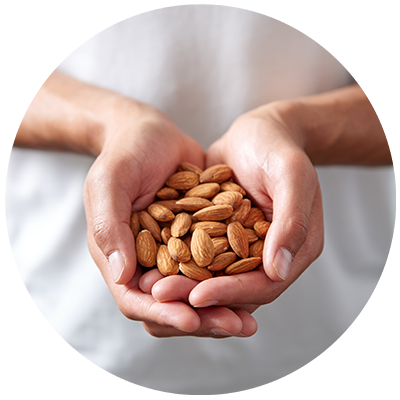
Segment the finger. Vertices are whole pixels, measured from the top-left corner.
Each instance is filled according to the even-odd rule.
[[[164,277],[159,271],[157,268],[155,268],[143,274],[139,280],[139,287],[142,292],[147,293],[151,293],[152,289],[152,288],[157,281],[162,280]]]
[[[296,161],[295,157],[291,158],[290,164],[278,172],[274,170],[276,182],[272,192],[273,202],[273,219],[266,237],[263,255],[265,272],[273,281],[282,281],[288,278],[291,268],[293,259],[307,239],[310,218],[313,207],[317,210],[322,220],[322,209],[317,174],[307,157],[300,157]],[[279,169],[280,165],[271,167]]]
[[[224,307],[211,307],[209,308],[196,310],[201,320],[201,325],[196,331],[189,333],[182,332],[172,328],[165,328],[153,323],[143,323],[146,330],[152,335],[158,337],[185,336],[209,337],[216,338],[224,338],[234,336],[244,337],[253,335],[257,330],[257,324],[254,318],[247,311],[238,309],[231,309]]]
[[[175,276],[170,276],[156,282],[152,288],[152,294],[155,300],[162,302],[174,300],[179,300],[183,301],[187,303],[189,295],[195,286],[199,284],[199,282],[182,275],[173,275]]]
[[[94,169],[89,174],[85,184],[84,198],[86,215],[88,226],[88,240],[93,240],[107,260],[111,279],[118,284],[125,284],[131,280],[136,270],[136,256],[133,233],[130,227],[130,220],[132,203],[129,195],[125,190],[126,185],[118,180],[118,173],[114,172],[112,166],[105,168],[101,166]]]
[[[226,163],[226,161],[224,157],[224,152],[222,151],[223,141],[222,139],[219,139],[213,143],[209,148],[206,153],[205,158],[205,167],[207,168],[211,166],[219,164]]]

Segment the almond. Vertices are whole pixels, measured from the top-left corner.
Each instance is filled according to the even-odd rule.
[[[141,230],[141,228],[138,215],[137,213],[133,212],[131,216],[131,220],[130,223],[133,235],[136,240],[138,234]]]
[[[220,188],[221,191],[235,191],[241,193],[243,197],[246,196],[246,193],[244,189],[239,185],[235,183],[230,181],[226,181],[226,182],[221,183]]]
[[[260,209],[256,207],[252,207],[250,210],[248,215],[246,219],[243,223],[243,226],[247,228],[253,228],[254,224],[259,221],[264,221],[265,219],[264,213]]]
[[[227,219],[226,223],[229,224],[229,223],[237,221],[243,224],[244,222],[247,218],[251,209],[251,201],[248,199],[243,199],[233,212],[230,218]]]
[[[189,230],[191,226],[192,222],[192,220],[188,213],[180,213],[178,214],[177,214],[174,220],[171,225],[171,235],[174,237],[180,237],[185,235]]]
[[[171,237],[172,237],[170,228],[166,227],[162,229],[161,233],[161,237],[164,244],[167,245],[168,242]]]
[[[237,255],[233,252],[225,252],[216,256],[212,262],[207,268],[211,271],[218,271],[223,270],[237,260]]]
[[[259,221],[254,224],[253,228],[255,232],[261,239],[265,239],[267,233],[271,224],[270,222],[266,221]]]
[[[169,253],[168,248],[166,245],[160,245],[160,246],[157,253],[157,266],[161,274],[165,276],[173,275],[177,275],[179,272],[179,263],[173,259],[172,258]]]
[[[201,228],[197,228],[193,233],[191,241],[191,250],[192,256],[194,260],[199,267],[205,267],[209,265],[213,261],[214,255],[214,245],[212,241],[210,236]]]
[[[161,230],[155,219],[147,212],[146,211],[142,211],[138,213],[138,217],[142,228],[148,230],[158,242],[161,242]]]
[[[200,228],[204,230],[212,237],[222,236],[226,234],[227,232],[227,225],[221,222],[213,221],[203,221],[201,222],[197,222],[192,224],[192,225],[190,229],[191,234],[196,228]]]
[[[155,220],[159,221],[163,221],[167,222],[168,221],[172,221],[175,217],[174,213],[166,207],[162,205],[158,204],[150,204],[147,210],[148,212]]]
[[[185,194],[185,197],[199,197],[209,199],[215,196],[220,190],[220,185],[217,183],[206,183],[204,184],[200,184],[187,191]]]
[[[169,187],[165,187],[161,189],[156,193],[157,197],[163,200],[170,200],[177,199],[179,196],[180,195],[178,191],[175,189]]]
[[[249,228],[245,228],[245,232],[246,232],[248,238],[249,244],[252,244],[256,242],[259,238],[259,237],[254,230]]]
[[[156,263],[157,250],[157,246],[154,238],[152,234],[147,230],[142,230],[138,235],[136,239],[136,253],[138,261],[142,266],[147,267],[153,267]]]
[[[229,248],[229,244],[228,240],[226,236],[220,236],[218,237],[213,237],[212,240],[214,247],[214,256],[216,256],[227,251]]]
[[[189,249],[191,248],[191,241],[192,235],[187,235],[183,240],[185,244],[186,244]]]
[[[199,183],[199,175],[193,172],[189,171],[182,171],[174,174],[169,177],[166,182],[166,186],[170,187],[177,190],[188,190],[198,185]]]
[[[259,240],[251,245],[250,244],[249,253],[249,257],[258,257],[262,258],[263,256],[264,240],[261,239]]]
[[[180,199],[176,203],[181,206],[182,206],[183,209],[190,212],[195,212],[203,208],[208,207],[213,205],[214,204],[210,201],[204,198],[198,197],[188,197]]]
[[[232,206],[228,205],[217,205],[208,207],[202,209],[193,214],[193,217],[201,221],[220,221],[224,220],[228,218],[232,215],[233,211]]]
[[[182,262],[186,262],[190,260],[191,258],[191,254],[189,249],[185,243],[180,239],[175,237],[171,237],[168,241],[168,244],[167,244],[170,255],[174,260]]]
[[[202,169],[195,165],[191,163],[187,162],[182,162],[179,166],[182,171],[188,171],[193,172],[199,175],[200,176],[203,171]]]
[[[177,201],[175,200],[160,200],[153,203],[154,204],[161,205],[167,208],[173,212],[175,214],[180,212],[184,210],[183,209],[181,205],[177,204]]]
[[[230,167],[224,164],[220,164],[207,168],[200,176],[200,181],[201,183],[205,183],[214,182],[221,183],[230,179],[232,175],[232,171]]]
[[[237,255],[242,258],[247,258],[249,253],[249,244],[247,235],[243,226],[238,222],[233,222],[228,225],[227,231],[227,235],[230,246]]]
[[[242,194],[236,191],[224,191],[226,192],[221,192],[216,195],[212,200],[213,205],[230,205],[234,209],[240,204],[243,198]]]
[[[248,258],[237,261],[230,265],[225,269],[225,273],[229,275],[247,272],[252,270],[256,268],[262,261],[260,257],[250,257],[252,258]]]
[[[208,268],[202,268],[197,265],[193,259],[192,259],[188,262],[180,262],[179,265],[179,270],[186,276],[190,278],[195,280],[202,281],[207,279],[212,278],[212,272],[207,269]]]

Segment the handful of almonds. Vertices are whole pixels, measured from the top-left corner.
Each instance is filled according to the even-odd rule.
[[[164,187],[157,192],[157,200],[145,210],[131,215],[131,226],[136,242],[137,261],[141,266],[149,268],[156,266],[164,276],[181,273],[190,278],[201,281],[216,276],[231,275],[254,270],[262,261],[264,240],[270,225],[261,210],[251,204],[244,189],[232,181],[232,168],[223,164],[215,165],[203,171],[195,165],[185,162],[180,165],[177,172],[168,178]]]

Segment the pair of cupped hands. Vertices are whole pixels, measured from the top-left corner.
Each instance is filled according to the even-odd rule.
[[[87,176],[84,192],[84,199],[88,230],[88,246],[94,260],[98,266],[121,312],[130,320],[141,321],[147,332],[156,337],[185,336],[218,337],[249,337],[257,332],[257,323],[252,314],[258,307],[273,302],[300,276],[321,253],[323,246],[323,219],[321,194],[316,170],[302,147],[304,140],[301,131],[290,129],[290,123],[282,117],[274,103],[258,108],[238,117],[224,135],[210,146],[206,153],[194,139],[183,133],[169,117],[151,106],[133,102],[123,107],[115,114],[110,115],[107,129],[102,133],[99,154]],[[263,263],[256,270],[242,274],[218,277],[199,282],[180,275],[164,277],[155,269],[146,272],[136,263],[135,242],[130,226],[131,212],[146,209],[168,177],[176,171],[178,165],[186,160],[203,169],[216,164],[227,164],[232,168],[235,181],[243,187],[254,204],[263,210],[267,219],[272,222],[264,244]]]

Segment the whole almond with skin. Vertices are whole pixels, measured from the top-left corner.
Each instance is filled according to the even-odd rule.
[[[152,204],[148,206],[148,212],[155,220],[159,221],[163,221],[167,222],[168,221],[172,221],[175,217],[174,213],[166,207],[162,205],[158,204]]]
[[[222,221],[228,218],[232,215],[233,211],[232,206],[228,205],[216,205],[214,206],[206,207],[194,213],[193,217],[201,221]]]
[[[160,227],[157,222],[149,213],[145,211],[142,211],[138,213],[138,215],[139,221],[142,228],[148,230],[158,242],[161,242],[161,231]]]
[[[193,259],[199,267],[205,267],[209,265],[213,261],[214,257],[214,245],[212,241],[210,236],[203,230],[198,228],[192,233],[191,246],[191,251]]]
[[[254,224],[259,221],[264,221],[265,217],[264,213],[260,209],[256,207],[252,207],[250,210],[248,215],[246,219],[243,223],[243,226],[247,228],[253,228]]]
[[[199,175],[193,172],[189,171],[182,171],[174,174],[169,177],[166,182],[166,186],[170,187],[177,190],[188,190],[198,185],[199,183]]]
[[[130,223],[133,235],[136,240],[138,234],[141,230],[141,228],[138,215],[137,213],[133,212],[131,216],[131,221]]]
[[[263,256],[264,240],[260,239],[259,240],[251,245],[250,244],[249,253],[249,257],[258,257],[262,258]]]
[[[203,268],[198,266],[192,258],[189,262],[180,262],[179,265],[179,270],[186,276],[190,278],[195,280],[202,281],[213,277],[213,273],[206,268]]]
[[[171,225],[171,235],[174,237],[181,237],[185,235],[189,230],[191,226],[192,222],[192,220],[189,214],[183,212],[178,214],[177,214],[174,220]]]
[[[242,194],[243,197],[246,196],[246,193],[244,189],[239,185],[235,183],[230,181],[227,181],[220,184],[220,191],[236,191]]]
[[[221,192],[216,195],[212,200],[213,205],[230,205],[234,210],[240,204],[243,198],[242,194],[236,191],[224,191],[226,192]]]
[[[237,260],[237,255],[233,252],[225,252],[216,256],[212,262],[207,268],[211,271],[218,271],[223,270]]]
[[[253,244],[254,243],[258,240],[259,240],[259,237],[253,229],[249,228],[245,228],[246,233],[248,238],[249,244]]]
[[[221,222],[215,221],[201,221],[203,222],[199,222],[193,223],[190,229],[190,232],[193,233],[196,228],[200,228],[204,230],[212,237],[222,236],[226,234],[227,232],[227,225]]]
[[[230,265],[225,269],[225,273],[229,275],[247,272],[252,270],[256,268],[262,261],[260,257],[250,257],[252,258],[248,258],[237,261]]]
[[[157,246],[154,238],[152,234],[147,230],[142,230],[138,235],[136,239],[136,253],[138,261],[142,266],[147,267],[153,267],[156,263],[157,250]]]
[[[204,184],[200,184],[187,191],[185,194],[185,197],[199,197],[209,199],[215,196],[220,190],[220,185],[217,183],[206,183]]]
[[[165,187],[161,189],[156,193],[156,195],[157,197],[163,200],[171,200],[178,199],[180,195],[178,191],[175,189],[169,187]]]
[[[167,245],[168,242],[171,237],[172,237],[170,228],[166,227],[162,229],[161,233],[161,237],[164,244]]]
[[[221,236],[217,237],[214,237],[211,239],[213,243],[214,247],[214,257],[222,253],[226,252],[229,248],[229,244],[228,240],[226,236]]]
[[[259,221],[254,224],[253,228],[255,232],[261,239],[265,239],[267,233],[271,224],[270,222],[266,221]]]
[[[203,171],[202,169],[195,165],[191,163],[187,162],[182,162],[179,166],[182,171],[188,171],[193,172],[199,175],[200,176]]]
[[[179,273],[179,262],[173,259],[172,258],[169,253],[168,249],[166,245],[160,245],[160,246],[157,253],[157,266],[161,274],[165,276],[175,275]]]
[[[247,235],[245,230],[243,226],[238,222],[233,222],[228,225],[227,231],[227,235],[230,246],[237,255],[242,258],[247,258],[249,253],[249,244]]]
[[[201,183],[205,183],[214,182],[221,183],[230,179],[232,175],[232,171],[230,167],[224,164],[219,164],[208,168],[205,170],[203,172],[200,176],[200,181]]]
[[[185,243],[180,239],[179,238],[171,237],[168,241],[167,245],[170,256],[175,260],[181,262],[186,262],[190,260],[191,258],[191,253],[189,249]]]
[[[160,200],[155,202],[152,204],[161,205],[167,208],[173,212],[175,214],[176,214],[180,212],[184,210],[183,209],[178,203],[177,205],[177,200]]]
[[[228,224],[235,221],[239,222],[243,224],[244,222],[247,218],[251,209],[251,201],[248,199],[243,199],[233,212],[230,218],[227,219],[226,222]]]
[[[183,240],[185,244],[186,244],[189,249],[191,248],[191,241],[192,235],[187,235]]]
[[[210,201],[204,198],[198,197],[186,197],[181,199],[176,202],[178,205],[182,206],[183,209],[190,212],[195,212],[203,208],[208,207],[213,205],[214,204]]]

